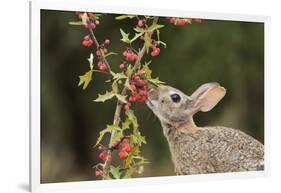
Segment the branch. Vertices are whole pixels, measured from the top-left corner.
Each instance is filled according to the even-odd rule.
[[[138,53],[138,56],[135,63],[133,67],[133,72],[134,72],[139,69],[141,64],[141,60],[145,54],[146,48],[145,43],[142,48]],[[120,115],[122,107],[122,102],[119,100],[118,99],[116,106],[113,123],[115,125],[119,125],[120,123]],[[103,179],[105,179],[108,177],[109,173],[109,169],[111,164],[111,160],[109,159],[107,159],[104,164],[103,171]],[[109,146],[113,145],[112,144],[112,141],[115,134],[115,133],[116,132],[112,131],[110,139]],[[154,17],[153,22],[152,24],[156,24],[158,21],[159,17]],[[126,93],[126,88],[123,88],[121,95],[125,95]],[[111,154],[111,152],[112,151],[108,150],[107,154]],[[151,35],[152,36],[153,32]],[[131,73],[133,74],[135,73]]]

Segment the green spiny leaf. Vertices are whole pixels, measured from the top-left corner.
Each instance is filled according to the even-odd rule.
[[[110,172],[112,175],[114,179],[120,179],[121,173],[120,172],[120,168],[119,167],[115,167],[112,165],[110,165]]]
[[[144,36],[144,42],[146,50],[147,54],[148,53],[150,48],[152,44],[151,41],[152,41],[149,35],[147,34],[149,33],[145,33]]]
[[[131,42],[129,38],[129,33],[125,33],[120,27],[121,36],[122,34],[122,39],[119,39],[122,41],[126,43],[130,44]]]
[[[133,29],[136,30],[134,31],[141,33],[145,33],[146,31],[146,30],[142,28],[137,27]]]
[[[93,77],[93,71],[91,70],[87,72],[83,75],[79,76],[80,82],[79,80],[78,86],[81,86],[83,83],[83,90],[85,90],[89,84]]]
[[[111,75],[112,75],[114,80],[126,79],[127,77],[124,73],[124,72],[119,73],[115,73],[111,71]]]
[[[117,20],[121,20],[126,19],[128,18],[131,19],[137,16],[131,15],[121,15],[114,18]]]
[[[144,65],[143,66],[143,70],[145,71],[145,75],[147,79],[151,79],[152,70],[149,68],[149,63],[150,65],[151,61],[147,62],[146,61]]]
[[[85,26],[88,22],[88,18],[89,20],[87,13],[86,12],[84,13],[83,14],[81,18],[83,26],[84,24]]]
[[[71,25],[80,25],[78,26],[83,25],[83,22],[81,21],[72,21],[68,23]]]
[[[157,78],[152,79],[154,78],[148,79],[148,80],[150,83],[156,86],[160,86],[161,84],[165,84],[165,82],[159,80],[158,76]]]
[[[105,101],[110,99],[114,97],[116,95],[114,93],[106,91],[106,93],[104,94],[98,94],[98,98],[93,101],[95,102],[105,102]]]
[[[112,90],[114,93],[118,93],[118,84],[116,80],[112,83]]]
[[[130,41],[131,43],[135,41],[137,39],[145,33],[143,32],[139,33],[135,33],[134,39],[133,37]]]
[[[153,32],[153,31],[161,28],[165,26],[164,25],[160,25],[160,24],[155,23],[151,25],[147,30],[149,32]]]
[[[135,116],[133,111],[131,110],[130,109],[127,113],[128,118],[131,122],[133,125],[134,130],[137,130],[139,125],[138,124],[136,116]]]
[[[98,138],[95,146],[99,144],[103,138],[106,133],[110,133],[114,131],[119,132],[117,131],[121,131],[121,128],[115,125],[107,125],[107,128],[101,131],[100,130],[99,137],[100,138]]]

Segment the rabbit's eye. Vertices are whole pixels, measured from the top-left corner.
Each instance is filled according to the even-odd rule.
[[[170,96],[173,102],[178,103],[181,99],[181,97],[177,94],[174,94],[170,95]]]

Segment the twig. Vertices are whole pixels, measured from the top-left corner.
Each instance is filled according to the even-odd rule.
[[[102,49],[100,49],[100,45],[99,42],[98,42],[96,37],[94,33],[92,28],[89,28],[90,33],[92,38],[93,39],[96,46],[99,50],[101,54],[101,58],[102,58],[106,65],[108,70],[110,71],[108,72],[111,72],[111,68],[106,58]]]
[[[134,72],[138,69],[139,69],[141,64],[141,60],[144,55],[146,50],[146,46],[144,44],[142,48],[138,53],[138,56],[133,68],[133,72]],[[116,106],[113,123],[115,125],[119,125],[120,121],[120,115],[122,107],[122,102],[118,100]],[[103,171],[103,179],[107,179],[107,177],[109,173],[109,168],[111,164],[111,160],[109,159],[107,159],[104,164]],[[113,131],[112,131],[110,139],[109,146],[113,145],[112,144],[113,137],[115,136],[115,132]],[[154,17],[153,22],[153,24],[155,24],[157,23],[159,18],[158,17]],[[126,90],[124,87],[120,95],[124,95],[126,94]],[[109,150],[108,149],[107,154],[111,154],[111,151]],[[151,35],[152,37],[152,34]]]

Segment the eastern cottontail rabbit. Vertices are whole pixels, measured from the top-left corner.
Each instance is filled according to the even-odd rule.
[[[149,107],[159,119],[163,128],[164,135],[167,139],[175,168],[176,174],[180,175],[193,174],[210,173],[264,170],[264,149],[263,144],[239,130],[223,127],[197,127],[193,121],[193,115],[199,111],[206,112],[210,110],[224,97],[226,90],[217,83],[206,83],[201,86],[189,97],[177,89],[167,86],[161,86],[149,91],[146,103]]]

